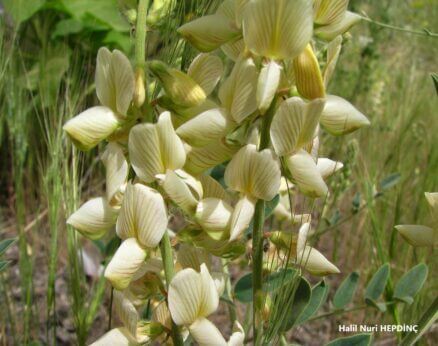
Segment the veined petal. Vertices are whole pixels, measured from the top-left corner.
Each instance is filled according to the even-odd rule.
[[[177,31],[194,46],[194,47],[203,52],[210,52],[218,48],[222,45],[238,37],[240,33],[231,19],[220,13],[217,14],[205,16],[199,18],[180,27]]]
[[[290,155],[291,154],[313,140],[324,106],[325,101],[322,99],[317,99],[307,103],[298,97],[292,97],[283,102],[278,109],[273,119],[270,131],[271,139],[276,153],[280,156]]]
[[[195,213],[197,207],[198,201],[196,197],[192,193],[192,192],[183,179],[178,176],[174,171],[168,170],[163,180],[160,184],[165,192],[173,202],[177,205],[185,212],[191,215]]]
[[[240,28],[242,24],[243,19],[243,15],[246,8],[246,5],[251,1],[249,0],[234,0],[234,13],[236,25]]]
[[[118,290],[113,290],[113,300],[116,313],[119,318],[123,324],[134,337],[136,337],[137,331],[137,324],[139,320],[139,316],[137,311],[135,307],[131,301],[126,297],[124,293]]]
[[[175,171],[178,176],[182,179],[189,188],[194,197],[198,200],[198,201],[202,199],[204,195],[203,186],[202,182],[193,176],[181,169],[179,169]]]
[[[311,39],[313,27],[313,12],[311,0],[297,0],[293,1],[285,0],[255,0],[247,3],[243,16],[243,34],[246,44],[251,51],[258,55],[274,59],[291,59],[298,55],[305,47]]]
[[[190,268],[179,271],[171,281],[168,294],[169,309],[173,320],[177,325],[184,325],[189,326],[198,318],[206,317],[215,311],[218,307],[219,299],[214,282],[207,270],[205,264],[201,264],[201,274]]]
[[[186,243],[182,243],[179,248],[177,254],[177,261],[183,269],[191,268],[199,272],[201,270],[201,266],[204,262],[208,268],[211,266],[211,257],[209,253],[204,249],[195,247]]]
[[[328,189],[312,157],[304,150],[299,150],[299,151],[286,159],[286,164],[292,176],[299,188],[301,192],[310,197],[324,197],[328,193]]]
[[[229,229],[230,226],[231,216],[233,212],[233,208],[226,202],[220,199],[214,198],[207,198],[200,201],[196,209],[195,219],[207,233],[209,233],[211,237],[215,238],[213,233],[218,233],[220,238],[223,232]]]
[[[151,72],[155,75],[162,85],[168,97],[177,105],[184,107],[194,107],[199,105],[204,102],[206,98],[206,94],[199,84],[194,81],[190,76],[176,69],[168,67],[163,63],[157,60],[149,62],[148,66]]]
[[[233,241],[239,238],[242,234],[248,227],[254,215],[255,209],[255,200],[244,195],[238,202],[235,207],[231,218],[230,233],[230,241]]]
[[[169,112],[165,112],[160,115],[157,124],[157,132],[160,139],[160,152],[163,165],[166,169],[175,170],[179,169],[183,167],[186,159],[186,154],[184,146],[181,140],[177,135],[175,131],[171,120],[171,116]]]
[[[219,296],[217,290],[216,284],[214,280],[210,274],[208,268],[204,262],[200,267],[200,273],[203,291],[203,298],[198,315],[200,317],[206,317],[210,315],[216,311],[218,307],[219,303]]]
[[[133,278],[135,273],[140,269],[146,257],[146,252],[137,242],[135,238],[130,238],[123,241],[106,268],[105,273],[105,278],[111,283],[113,287],[119,290],[123,290],[128,287]]]
[[[212,322],[205,318],[200,318],[195,321],[189,327],[189,331],[195,341],[201,346],[226,346],[227,343],[222,335],[215,325]]]
[[[337,21],[342,19],[348,7],[349,0],[314,0],[314,23],[321,25],[326,25]]]
[[[115,346],[132,346],[136,345],[136,342],[129,332],[126,327],[116,328],[112,329],[90,345],[91,346],[106,346],[110,345]]]
[[[161,158],[160,143],[160,139],[156,129],[156,125],[148,123],[146,124],[140,124],[133,127],[130,131],[128,145],[131,164],[135,172],[140,179],[147,183],[155,181],[157,174],[162,174],[165,172],[165,168]]]
[[[310,223],[304,223],[300,228],[298,233],[297,244],[297,254],[299,254],[303,252],[307,244],[307,239],[310,229],[311,226]]]
[[[221,48],[224,53],[227,57],[233,61],[237,61],[239,57],[245,49],[245,43],[243,39],[239,39],[239,40],[227,43],[221,46]]]
[[[240,323],[236,320],[234,323],[233,328],[233,332],[228,342],[228,346],[243,346],[244,344],[245,334],[243,328]]]
[[[357,24],[362,18],[361,16],[355,13],[348,11],[346,11],[344,16],[339,20],[328,25],[322,26],[315,29],[315,35],[324,40],[329,41],[333,40],[336,37],[343,34],[349,30],[353,26]]]
[[[232,22],[236,21],[235,20],[235,0],[224,0],[217,9],[216,14],[222,15],[226,17]]]
[[[438,239],[437,232],[433,229],[429,227],[421,225],[397,225],[395,227],[405,240],[411,245],[417,247],[421,247],[434,246]]]
[[[277,63],[272,60],[264,66],[261,71],[258,79],[257,94],[257,100],[258,108],[263,115],[266,112],[271,104],[277,90],[280,82],[281,72],[281,66]]]
[[[106,191],[107,199],[112,206],[118,206],[121,202],[129,171],[129,167],[123,152],[123,148],[118,144],[114,142],[110,142],[107,146],[102,156],[102,161],[106,169]]]
[[[267,201],[272,200],[279,191],[281,174],[278,159],[271,149],[266,149],[258,152],[255,145],[249,144],[242,148],[233,158],[228,165],[226,169],[224,178],[227,185],[234,190],[258,199],[262,199]]]
[[[133,127],[130,132],[129,141],[129,152],[132,166],[138,177],[147,183],[155,181],[157,174],[165,174],[166,169],[175,170],[183,167],[186,157],[186,155],[183,143],[174,130],[169,112],[165,112],[160,115],[157,124],[140,124]]]
[[[281,222],[288,222],[292,225],[298,224],[302,224],[311,221],[311,214],[295,214],[291,215],[291,211],[286,206],[281,203],[279,203],[274,210],[274,215],[277,220]]]
[[[214,198],[222,200],[229,203],[231,199],[230,196],[225,190],[220,183],[210,176],[208,175],[200,175],[199,177],[199,181],[201,182],[203,189],[203,197],[206,198]]]
[[[342,47],[342,40],[343,40],[341,35],[339,35],[328,44],[327,49],[327,62],[323,72],[324,84],[326,88],[327,88],[335,69]]]
[[[96,92],[101,104],[111,109],[121,115],[126,115],[134,94],[135,84],[135,79],[132,67],[127,57],[121,52],[115,49],[112,53],[106,48],[104,47],[98,50],[96,72]]]
[[[216,56],[208,54],[199,54],[193,61],[190,66],[187,73],[204,91],[206,95],[209,95],[215,88],[217,84],[221,78],[223,73],[223,64],[220,58]]]
[[[221,297],[223,294],[225,290],[227,276],[225,273],[221,272],[212,272],[211,275],[215,283],[215,286],[219,297]]]
[[[300,95],[307,99],[311,100],[325,97],[325,88],[319,65],[318,61],[313,51],[311,44],[308,44],[304,50],[293,60],[293,66],[296,86]]]
[[[343,166],[342,162],[339,162],[331,160],[327,158],[318,158],[317,165],[317,167],[323,179],[325,179],[329,177],[338,171],[343,168]]]
[[[171,327],[172,322],[169,310],[167,306],[167,304],[165,300],[164,300],[159,303],[158,304],[153,311],[152,318],[152,320],[158,322],[168,329],[169,330],[171,330],[172,326]]]
[[[237,125],[231,118],[225,109],[215,108],[204,112],[180,126],[175,132],[187,143],[192,146],[201,147],[220,139],[237,126]]]
[[[257,82],[258,78],[256,66],[251,58],[240,58],[236,63],[230,75],[222,85],[219,91],[219,98],[223,107],[229,111],[233,119],[238,123],[242,122],[247,117],[251,114],[256,111],[257,107],[256,97],[257,89]]]
[[[66,122],[63,128],[76,146],[80,149],[85,151],[90,150],[113,133],[120,125],[118,118],[110,108],[101,106],[97,106],[88,109]]]
[[[207,146],[199,148],[193,147],[189,150],[187,154],[187,158],[186,162],[184,166],[184,170],[193,175],[198,175],[206,170],[224,162],[230,159],[235,153],[238,149],[238,147],[226,144],[221,138],[221,140],[207,145]]]
[[[210,109],[219,108],[219,106],[213,101],[207,98],[203,103],[198,106],[189,108],[178,108],[172,115],[172,122],[175,128],[179,127],[186,122],[198,115]]]
[[[96,239],[100,238],[110,230],[115,224],[117,217],[117,212],[110,208],[105,198],[100,197],[89,200],[85,203],[67,219],[67,223],[77,229],[81,234],[90,239]]]
[[[156,191],[142,184],[128,184],[117,223],[116,231],[120,238],[124,239],[132,237],[136,237],[142,246],[150,248],[156,247],[166,231],[168,222],[165,203],[161,195]]]
[[[332,95],[327,95],[325,106],[320,119],[322,125],[331,135],[342,135],[350,133],[364,126],[369,126],[370,124],[369,120],[358,110],[350,103],[346,100],[340,97]]]
[[[339,269],[335,265],[328,261],[326,257],[317,250],[307,245],[304,250],[299,254],[298,253],[297,263],[301,265],[307,271],[314,275],[321,276],[332,274],[336,274],[340,273]]]

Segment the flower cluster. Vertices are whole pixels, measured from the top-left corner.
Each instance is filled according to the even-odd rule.
[[[347,134],[369,124],[368,119],[345,99],[325,93],[342,47],[342,35],[360,18],[347,10],[348,0],[225,0],[214,14],[197,19],[180,27],[178,33],[201,52],[192,62],[187,71],[181,71],[160,61],[149,61],[146,67],[154,81],[162,89],[158,97],[145,107],[135,100],[139,86],[128,58],[120,52],[101,48],[98,53],[96,71],[96,92],[101,105],[87,110],[67,122],[63,128],[78,148],[88,151],[103,141],[108,142],[101,157],[106,169],[106,195],[87,201],[67,221],[84,236],[93,239],[104,237],[114,229],[121,243],[105,270],[105,276],[114,288],[115,307],[124,326],[112,330],[97,341],[95,345],[141,343],[154,339],[166,343],[176,328],[185,338],[189,334],[200,345],[243,345],[244,331],[237,320],[228,342],[207,317],[216,311],[228,277],[217,264],[217,257],[234,261],[244,255],[248,238],[245,234],[254,217],[257,201],[280,200],[273,212],[281,231],[266,233],[283,258],[290,258],[289,266],[300,266],[316,276],[338,273],[338,268],[307,243],[312,223],[310,214],[294,215],[291,211],[291,195],[301,194],[310,198],[324,198],[330,192],[325,180],[342,167],[342,163],[319,157],[319,135],[322,129],[335,136]],[[168,283],[165,263],[168,255],[157,248],[169,235],[173,250],[170,260],[178,273]],[[185,221],[169,230],[169,214],[179,213]],[[139,312],[147,301],[152,302],[152,318],[145,320]],[[216,180],[209,174],[216,166],[225,167],[223,179]],[[328,42],[321,47],[316,46],[314,35]],[[225,73],[224,60],[231,70]],[[316,58],[325,55],[324,63]],[[295,225],[301,225],[296,233]]]

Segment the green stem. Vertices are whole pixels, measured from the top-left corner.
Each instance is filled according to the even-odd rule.
[[[160,249],[163,262],[165,276],[166,282],[166,287],[168,288],[173,277],[175,272],[174,267],[174,263],[173,258],[172,249],[169,236],[167,231],[166,231],[160,243]],[[183,340],[175,323],[172,320],[172,337],[174,345],[179,346],[183,346]]]
[[[139,0],[138,4],[137,15],[136,27],[135,42],[135,54],[136,78],[140,77],[144,84],[147,85],[146,80],[146,48],[147,26],[146,24],[147,16],[150,0]],[[145,103],[147,106],[148,102],[147,88],[145,88]]]
[[[147,15],[149,4],[149,0],[139,0],[138,6],[136,27],[135,44],[135,63],[137,68],[145,68],[146,42],[146,38],[147,30],[146,23]]]
[[[361,16],[362,19],[368,22],[378,26],[396,31],[412,34],[416,35],[425,36],[436,38],[438,37],[438,33],[436,33],[432,32],[425,28],[422,30],[413,30],[401,27],[399,27],[384,23],[374,20],[366,16]]]
[[[225,287],[225,293],[227,298],[231,301],[232,301],[232,292],[231,294],[232,289],[230,275],[227,263],[225,259],[222,259],[222,264],[224,268],[224,273],[225,273],[227,277]],[[231,304],[228,304],[231,328],[233,328],[234,322],[235,322],[237,318],[236,309],[235,305]]]
[[[263,332],[262,330],[263,326],[262,316],[263,306],[263,293],[262,289],[263,279],[263,227],[265,219],[265,201],[260,199],[256,203],[253,222],[254,224],[252,238],[252,248],[253,270],[252,280],[253,292],[253,333],[256,346],[260,343]],[[276,101],[275,98],[267,112],[263,117],[260,139],[259,151],[263,150],[269,147],[270,143],[270,129],[276,106]]]

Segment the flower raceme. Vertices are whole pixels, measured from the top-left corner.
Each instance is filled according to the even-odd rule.
[[[214,14],[196,19],[179,27],[178,32],[200,52],[185,71],[156,60],[145,62],[147,73],[134,73],[128,58],[120,52],[101,48],[98,53],[96,67],[96,92],[100,105],[86,110],[67,122],[63,129],[80,150],[89,150],[106,141],[101,158],[105,168],[105,193],[86,202],[68,218],[67,223],[89,239],[118,237],[122,242],[108,263],[104,275],[114,288],[116,310],[124,327],[114,328],[97,341],[95,345],[142,343],[154,340],[164,343],[171,337],[191,335],[199,345],[242,345],[245,336],[238,321],[228,342],[208,317],[217,310],[220,297],[230,285],[229,278],[222,270],[215,269],[216,256],[228,261],[242,259],[246,248],[246,234],[256,213],[256,203],[279,201],[273,211],[275,231],[263,234],[263,238],[275,245],[281,259],[291,257],[290,261],[278,260],[266,270],[276,271],[285,266],[305,269],[309,274],[322,276],[339,273],[339,269],[306,241],[312,222],[312,213],[295,214],[291,212],[301,195],[311,198],[330,197],[328,178],[343,167],[343,163],[319,156],[320,134],[324,131],[333,136],[346,135],[370,124],[367,118],[347,100],[329,93],[328,89],[342,46],[342,35],[359,17],[347,11],[348,0],[225,0]],[[429,229],[397,226],[402,236],[415,245],[430,243],[435,233]],[[145,79],[159,89],[155,99],[144,105]],[[148,299],[153,307],[151,320],[141,320],[139,312]],[[329,42],[323,47],[313,39],[314,35]],[[437,206],[435,195],[427,195],[431,205]],[[327,56],[322,70],[319,56]]]

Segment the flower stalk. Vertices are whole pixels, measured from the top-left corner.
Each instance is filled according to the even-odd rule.
[[[174,266],[173,258],[172,249],[168,232],[166,231],[160,243],[160,250],[163,262],[164,271],[166,280],[166,286],[168,290],[170,283],[173,278],[175,273]],[[179,346],[184,345],[183,340],[175,323],[172,320],[172,338],[174,345]]]
[[[253,277],[252,275],[253,293],[253,331],[255,343],[256,345],[260,343],[261,339],[263,324],[262,318],[263,304],[264,301],[262,288],[263,282],[263,227],[265,219],[265,202],[263,199],[259,199],[256,204],[254,216],[254,224],[252,238]],[[270,127],[275,113],[277,101],[275,98],[264,116],[261,129],[259,151],[269,148],[270,143]]]

